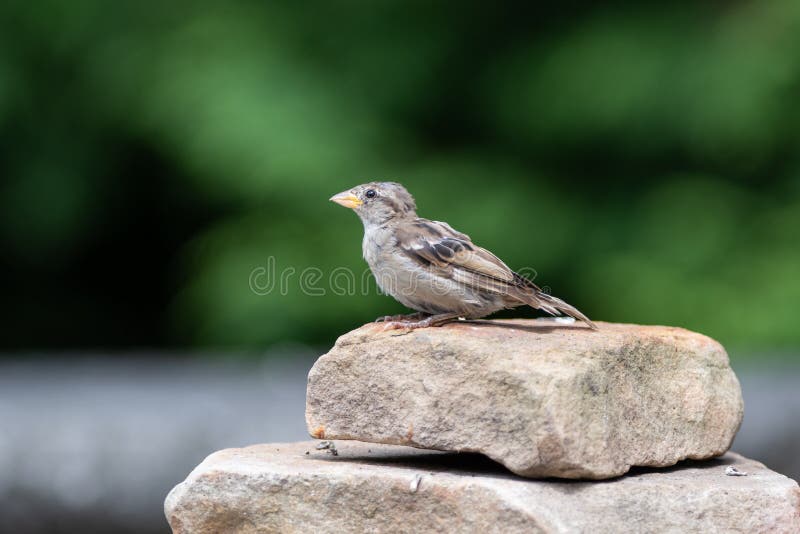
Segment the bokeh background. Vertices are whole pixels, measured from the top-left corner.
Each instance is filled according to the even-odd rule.
[[[62,466],[65,434],[83,466],[84,486],[105,476],[110,488],[130,487],[118,446],[135,442],[130,458],[158,458],[176,469],[147,497],[155,502],[212,448],[273,439],[302,439],[303,376],[311,361],[343,332],[383,314],[403,312],[393,300],[375,291],[334,294],[330,276],[340,267],[362,276],[361,225],[353,214],[326,201],[334,193],[374,178],[401,181],[416,195],[420,215],[447,221],[516,267],[536,270],[536,280],[598,320],[677,325],[713,336],[727,346],[747,392],[744,451],[798,477],[799,424],[788,410],[800,407],[800,234],[800,3],[790,0],[565,3],[311,2],[266,1],[76,2],[6,0],[0,4],[0,347],[6,383],[0,445],[0,501],[31,512],[15,518],[32,531],[85,525],[164,529],[162,518],[142,520],[149,506],[97,516],[111,490],[71,503],[59,494],[38,494],[54,484],[42,457]],[[272,263],[277,274],[294,269],[283,291],[253,292],[252,275]],[[323,296],[302,290],[300,274],[318,268]],[[162,460],[188,441],[197,449],[177,463]],[[284,383],[297,386],[249,412]],[[105,461],[86,448],[107,442]],[[36,457],[29,440],[50,444]],[[42,470],[38,487],[24,466]],[[74,492],[69,469],[59,480]],[[173,446],[150,438],[173,434]],[[219,431],[219,419],[241,423]],[[118,438],[109,438],[108,425],[120,427]]]

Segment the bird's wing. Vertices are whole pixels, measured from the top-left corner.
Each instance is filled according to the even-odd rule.
[[[423,219],[416,219],[399,225],[396,229],[397,244],[402,251],[421,265],[434,270],[441,276],[447,277],[470,288],[506,296],[514,300],[543,310],[552,315],[557,315],[561,312],[585,322],[593,329],[598,329],[588,318],[577,309],[563,301],[544,292],[531,281],[514,272],[491,252],[473,244],[467,235],[457,232],[445,223]]]
[[[492,253],[473,244],[468,236],[454,230],[446,223],[421,219],[416,219],[397,227],[396,233],[399,247],[410,257],[421,264],[435,268],[439,273],[467,286],[494,293],[506,294],[513,288],[528,285],[504,263]]]

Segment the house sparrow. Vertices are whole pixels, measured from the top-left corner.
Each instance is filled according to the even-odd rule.
[[[381,290],[419,313],[406,316],[388,316],[378,320],[385,320],[385,329],[407,328],[411,329],[440,325],[458,318],[481,318],[502,309],[528,305],[556,316],[561,312],[584,322],[591,328],[597,328],[586,316],[569,304],[544,292],[531,281],[516,273],[492,253],[472,243],[468,236],[455,230],[446,223],[417,217],[415,200],[402,185],[392,182],[373,182],[357,186],[334,196],[330,200],[355,211],[364,224],[363,254]]]

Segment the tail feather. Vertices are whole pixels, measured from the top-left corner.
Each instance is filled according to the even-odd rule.
[[[561,312],[585,323],[594,330],[598,330],[598,327],[585,315],[573,306],[556,297],[543,292],[537,289],[533,297],[531,305],[540,309],[554,316],[560,315]]]

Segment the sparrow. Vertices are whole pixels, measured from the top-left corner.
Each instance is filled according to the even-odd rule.
[[[474,244],[468,235],[455,230],[448,223],[417,217],[415,199],[401,184],[393,182],[370,182],[335,195],[329,200],[355,211],[364,225],[363,253],[380,289],[418,313],[378,318],[385,323],[384,329],[414,329],[441,325],[459,318],[472,319],[484,317],[500,310],[526,305],[542,310],[552,315],[566,314],[585,323],[592,329],[598,328],[576,308],[559,299],[544,292],[530,280],[513,271],[493,253]]]

